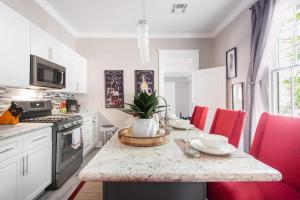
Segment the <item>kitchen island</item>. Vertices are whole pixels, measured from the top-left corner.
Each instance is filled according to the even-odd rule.
[[[114,135],[83,170],[80,172],[79,177],[84,181],[99,181],[103,182],[103,194],[104,200],[128,199],[133,200],[141,199],[145,200],[152,199],[158,200],[162,199],[166,200],[170,199],[175,200],[183,199],[188,200],[200,200],[206,198],[206,182],[235,181],[280,181],[282,177],[280,173],[276,170],[255,159],[251,156],[242,152],[238,151],[228,156],[214,156],[201,153],[200,158],[191,158],[184,154],[177,141],[199,136],[200,133],[195,133],[196,130],[186,131],[173,130],[170,135],[168,143],[164,145],[155,147],[133,147],[124,145],[119,142],[117,134]]]

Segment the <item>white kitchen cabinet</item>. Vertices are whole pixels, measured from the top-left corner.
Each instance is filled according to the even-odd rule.
[[[0,56],[0,85],[7,86],[17,87],[21,87],[25,88],[29,86],[30,64],[30,22],[10,8],[4,4],[0,2],[0,25],[1,29],[0,34]]]
[[[21,182],[21,160],[17,159],[20,157],[16,156],[15,156],[11,158],[4,161],[0,162],[0,190],[0,199],[11,200],[16,200],[21,199],[17,196],[21,193],[20,180]]]
[[[54,40],[45,32],[34,24],[31,24],[31,32],[30,36],[31,40],[31,48],[30,50],[32,55],[35,55],[45,59],[53,61],[54,42]]]
[[[83,142],[83,156],[87,155],[89,152],[95,145],[97,141],[97,121],[98,117],[97,114],[96,114],[84,117],[83,118],[82,134]]]
[[[27,152],[24,154],[25,162],[25,175],[23,179],[22,189],[23,193],[23,199],[29,200],[34,198],[35,197],[47,187],[51,182],[51,144],[49,143],[40,148],[36,148],[32,150]]]
[[[73,70],[75,70],[72,73],[73,82],[75,83],[75,93],[86,93],[87,89],[87,83],[86,85],[87,79],[87,62],[85,58],[78,54],[75,54],[75,61]]]
[[[3,147],[0,151],[0,156],[3,155],[0,161],[0,199],[19,200],[30,200],[35,198],[39,194],[51,183],[52,155],[52,128],[50,127],[45,128],[30,132],[23,135],[17,136],[10,139],[0,141],[0,147]]]
[[[71,50],[71,49],[67,51],[66,56],[68,58],[65,65],[66,67],[66,87],[67,88],[62,91],[73,93],[86,93],[87,91],[87,60],[83,57],[74,51]]]
[[[30,53],[32,54],[53,62],[59,65],[64,66],[65,66],[65,62],[66,58],[65,55],[66,49],[67,47],[52,36],[37,26],[31,23],[30,28],[30,38],[31,44]]]

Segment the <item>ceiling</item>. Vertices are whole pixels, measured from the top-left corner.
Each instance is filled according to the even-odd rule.
[[[242,11],[254,1],[252,0],[163,0],[145,0],[146,10],[146,16],[150,29],[150,36],[157,37],[205,37],[213,37],[227,25]],[[66,28],[71,33],[76,37],[135,37],[136,33],[136,27],[138,20],[142,18],[143,14],[143,0],[50,0],[35,0],[39,5]],[[174,3],[187,3],[187,8],[185,14],[171,14],[171,8]]]

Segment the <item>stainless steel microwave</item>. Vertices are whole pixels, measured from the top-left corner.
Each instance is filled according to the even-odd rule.
[[[52,62],[34,55],[30,55],[30,84],[33,86],[45,87],[52,88],[56,88],[61,89],[66,87],[66,68],[62,66],[56,64]]]

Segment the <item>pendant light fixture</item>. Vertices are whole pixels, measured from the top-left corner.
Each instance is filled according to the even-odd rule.
[[[149,27],[146,20],[146,13],[145,0],[143,0],[142,8],[143,12],[143,18],[140,20],[139,21],[137,27],[137,45],[139,49],[140,58],[142,62],[142,63],[149,62]]]

